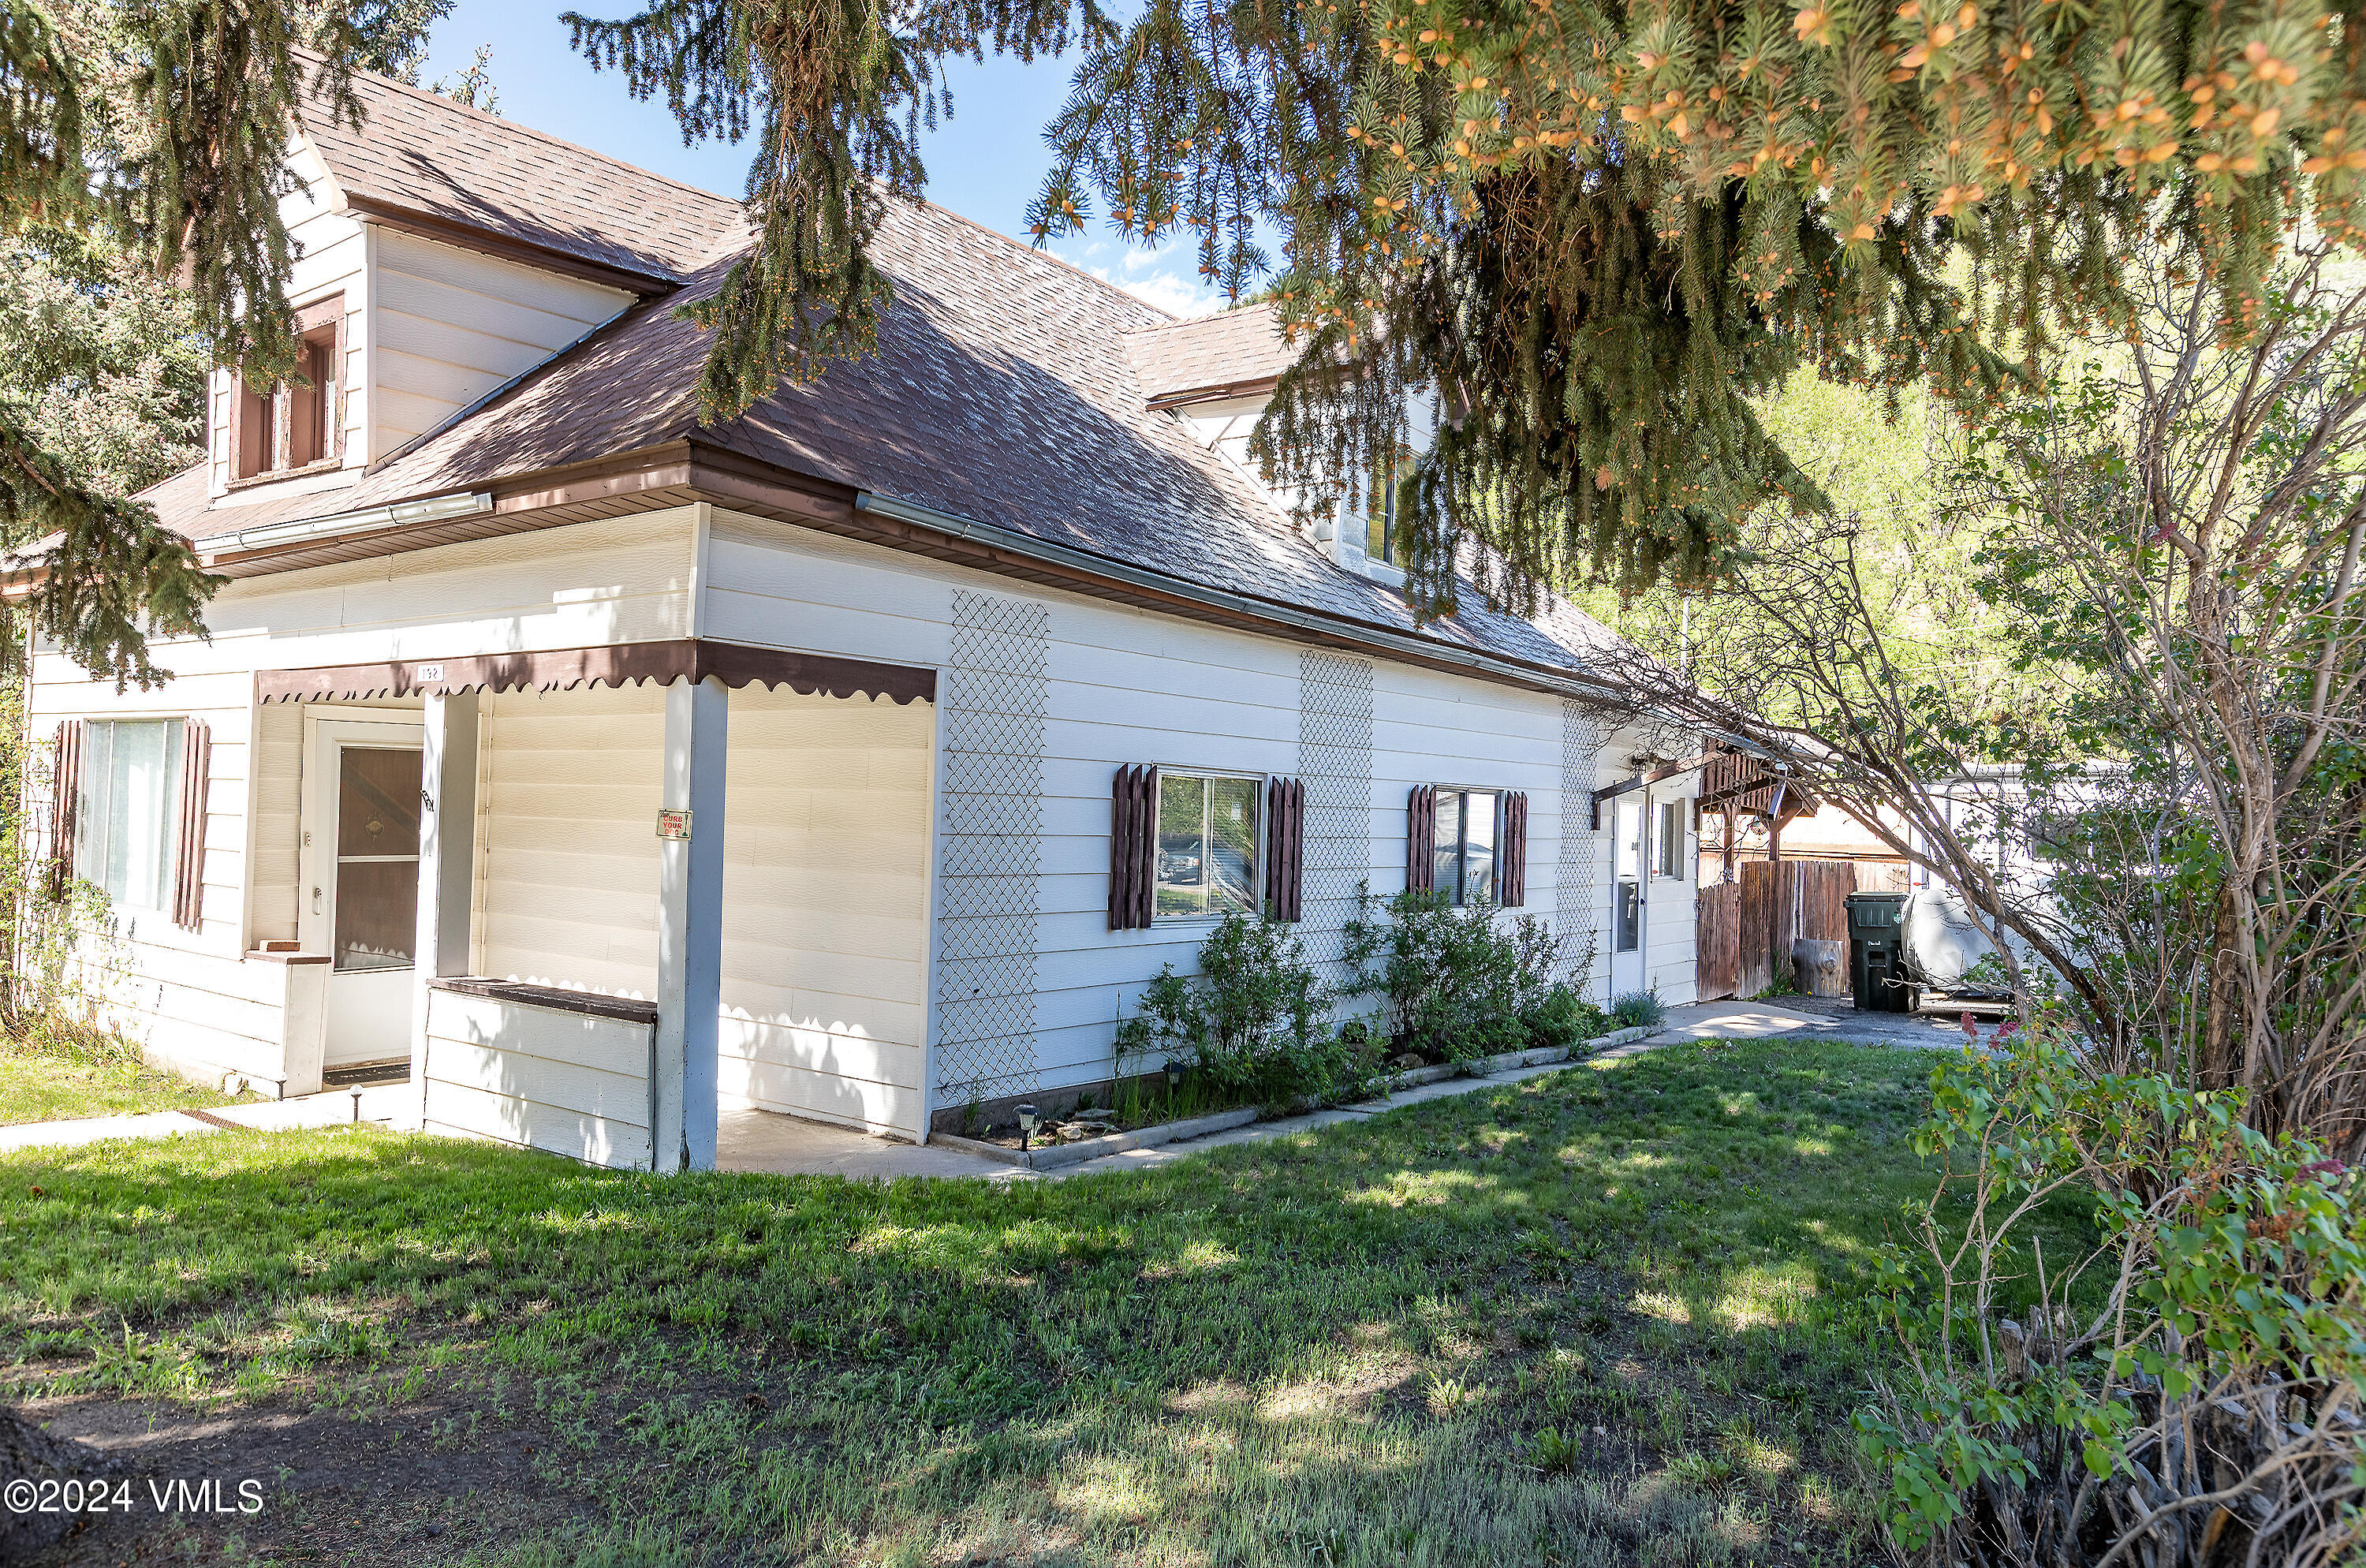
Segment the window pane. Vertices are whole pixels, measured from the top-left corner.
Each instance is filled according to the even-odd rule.
[[[409,749],[370,749],[348,747],[340,750],[338,855],[418,855],[422,775],[422,751]]]
[[[1639,799],[1628,795],[1617,801],[1614,813],[1616,875],[1621,879],[1639,876],[1642,826],[1642,815]]]
[[[1470,792],[1465,800],[1464,903],[1493,902],[1495,898],[1495,845],[1497,795],[1493,792]]]
[[[340,861],[335,888],[334,968],[342,972],[411,967],[415,937],[418,867],[415,859],[397,861]]]
[[[1639,942],[1639,887],[1634,880],[1621,880],[1617,885],[1616,918],[1616,952],[1636,952]]]
[[[1436,795],[1436,833],[1433,851],[1433,890],[1455,905],[1462,902],[1459,876],[1462,831],[1462,797],[1459,793],[1442,790]]]
[[[117,904],[145,909],[163,908],[168,893],[180,727],[173,723],[142,722],[92,725],[85,733],[87,739],[104,732],[107,739],[84,765],[96,786],[95,823],[100,844],[85,872]]]
[[[1258,783],[1245,779],[1222,778],[1210,781],[1211,841],[1210,912],[1255,912],[1257,865],[1256,844]]]
[[[345,972],[411,966],[415,935],[422,753],[413,749],[346,747],[339,751],[338,849],[333,936],[334,968]]]
[[[1155,914],[1159,916],[1195,916],[1207,909],[1205,833],[1207,783],[1201,778],[1161,773],[1159,783],[1158,843],[1156,867]]]
[[[80,777],[68,784],[77,790],[75,827],[76,832],[74,863],[80,877],[104,886],[107,848],[107,789],[113,728],[111,724],[93,722],[84,724]]]
[[[1395,544],[1397,494],[1393,464],[1380,464],[1373,471],[1368,494],[1365,546],[1368,556],[1374,559],[1393,564]]]

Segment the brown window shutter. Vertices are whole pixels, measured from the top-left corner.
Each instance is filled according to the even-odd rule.
[[[182,767],[179,786],[173,919],[175,925],[194,932],[202,929],[203,882],[210,744],[209,726],[200,719],[184,719]]]
[[[1432,785],[1417,785],[1411,790],[1407,813],[1406,872],[1408,891],[1427,893],[1434,890],[1434,854],[1436,826],[1436,788]]]
[[[1154,911],[1156,817],[1156,768],[1151,765],[1120,766],[1113,778],[1110,847],[1110,885],[1108,908],[1109,927],[1112,930],[1147,929]]]
[[[84,720],[68,718],[59,724],[54,753],[51,829],[50,893],[53,899],[62,899],[74,876]]]
[[[1271,919],[1294,922],[1301,918],[1303,867],[1303,784],[1299,780],[1277,778],[1269,781],[1266,829],[1266,904]]]
[[[1504,797],[1504,821],[1502,832],[1502,874],[1500,879],[1501,904],[1506,908],[1525,907],[1527,858],[1527,797],[1524,792],[1508,792]]]

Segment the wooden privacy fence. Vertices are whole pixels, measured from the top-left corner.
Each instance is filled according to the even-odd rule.
[[[1847,942],[1846,897],[1858,889],[1856,863],[1839,860],[1742,863],[1740,882],[1704,886],[1697,903],[1698,994],[1702,1000],[1754,997],[1793,978],[1792,948],[1797,939]]]
[[[1700,890],[1696,907],[1696,956],[1697,995],[1704,1001],[1740,995],[1742,886],[1734,883],[1705,886]]]

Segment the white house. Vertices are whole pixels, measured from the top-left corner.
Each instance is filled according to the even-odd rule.
[[[1237,455],[1287,354],[1262,310],[1187,321],[932,206],[896,206],[876,243],[896,296],[877,353],[711,426],[696,417],[703,339],[672,310],[714,288],[745,243],[738,205],[385,80],[362,78],[366,129],[307,123],[296,138],[305,193],[288,199],[310,386],[213,385],[208,458],[147,496],[227,582],[208,609],[210,639],[158,645],[169,684],[119,695],[52,651],[37,651],[28,708],[69,788],[34,803],[67,866],[113,899],[112,1006],[153,1061],[290,1095],[357,1065],[406,1062],[424,1123],[663,1170],[715,1163],[718,1108],[754,1107],[923,1140],[939,1111],[1107,1079],[1115,1026],[1164,963],[1186,966],[1217,915],[1237,906],[1293,914],[1327,963],[1360,882],[1385,896],[1425,875],[1458,896],[1515,900],[1594,952],[1588,987],[1692,996],[1694,774],[1595,799],[1651,765],[1610,723],[1586,654],[1609,634],[1563,604],[1529,622],[1484,608],[1416,626],[1378,529],[1298,526]]]

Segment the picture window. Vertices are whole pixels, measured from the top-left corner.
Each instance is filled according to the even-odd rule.
[[[1163,768],[1158,773],[1155,913],[1159,920],[1220,918],[1230,913],[1254,914],[1257,910],[1261,777],[1180,772]]]

